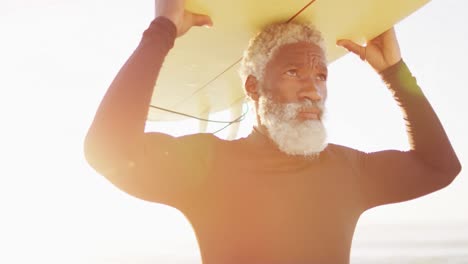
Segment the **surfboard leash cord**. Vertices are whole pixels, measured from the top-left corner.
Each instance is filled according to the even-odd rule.
[[[290,18],[285,22],[288,23],[295,19],[298,16],[311,5],[317,0],[312,0],[307,4],[300,10]]]
[[[236,123],[239,123],[244,120],[246,115],[250,112],[250,106],[249,108],[247,103],[247,109],[240,116],[233,120],[229,121],[219,120],[215,120],[203,118],[188,114],[168,109],[152,105],[150,105],[150,108],[152,108],[167,112],[178,115],[194,119],[201,121],[213,123],[217,123],[226,124],[225,126],[213,132],[210,133],[215,134],[216,134],[222,131],[232,125]]]

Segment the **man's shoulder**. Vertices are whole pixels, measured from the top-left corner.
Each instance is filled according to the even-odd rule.
[[[336,144],[331,144],[329,143],[327,147],[324,151],[323,160],[324,158],[325,163],[331,164],[334,166],[343,166],[348,172],[352,171],[358,173],[362,159],[362,158],[365,153],[361,151],[354,148],[342,145]]]
[[[175,137],[175,141],[186,146],[189,145],[195,144],[196,145],[205,145],[214,144],[218,143],[221,139],[220,139],[214,135],[209,133],[194,133],[196,134],[191,134]]]
[[[176,139],[179,143],[185,145],[202,146],[206,148],[210,148],[219,147],[223,148],[224,147],[234,146],[238,144],[238,143],[242,141],[242,139],[230,140],[222,139],[211,133],[194,133],[196,134],[191,134],[178,137]]]
[[[197,133],[193,134],[190,134],[177,137],[178,139],[186,141],[207,141],[220,140],[219,138],[214,135],[210,133]]]
[[[328,143],[326,150],[335,151],[360,151],[356,149],[351,147],[335,143]]]
[[[329,143],[324,151],[325,153],[328,157],[337,158],[344,158],[349,160],[351,159],[352,160],[356,159],[359,155],[365,153],[357,149],[342,145],[339,144]]]

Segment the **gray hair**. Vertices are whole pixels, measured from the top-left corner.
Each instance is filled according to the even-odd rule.
[[[300,42],[307,42],[312,43],[320,47],[326,53],[324,42],[320,32],[313,25],[302,23],[290,22],[288,23],[278,23],[272,24],[266,27],[259,33],[255,37],[251,39],[247,49],[245,51],[240,66],[239,72],[242,82],[244,83],[249,75],[255,76],[258,80],[262,80],[266,66],[278,48],[284,45]]]

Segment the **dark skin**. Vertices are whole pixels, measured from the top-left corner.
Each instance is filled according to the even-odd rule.
[[[305,99],[320,102],[325,101],[327,92],[326,83],[328,73],[325,56],[320,48],[316,45],[304,42],[300,42],[281,46],[270,61],[266,66],[263,85],[265,90],[269,92],[278,103],[282,103],[299,102]],[[258,101],[259,95],[257,91],[258,87],[257,77],[249,76],[246,82],[246,89],[249,95],[253,100]]]
[[[179,37],[186,33],[191,27],[196,26],[212,26],[212,22],[211,18],[205,15],[198,14],[190,12],[184,9],[185,5],[185,0],[173,0],[175,1],[168,0],[164,0],[160,1],[156,0],[155,3],[155,17],[162,16],[167,18],[173,22],[176,26],[177,30],[177,36]]]
[[[265,91],[279,104],[301,102],[305,100],[323,104],[327,96],[327,88],[326,83],[328,74],[325,55],[319,46],[305,42],[301,42],[281,46],[266,66],[264,80],[262,84]],[[257,78],[249,76],[246,82],[246,89],[248,94],[255,102],[257,109],[260,96]],[[316,107],[311,107],[306,109],[301,109],[297,118],[300,120],[319,120],[322,114],[321,110]],[[266,128],[259,124],[258,128],[263,134],[267,134]],[[257,115],[257,123],[260,124],[260,120]]]

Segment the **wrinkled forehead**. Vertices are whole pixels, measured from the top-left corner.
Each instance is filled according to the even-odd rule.
[[[307,42],[296,42],[298,43],[286,44],[278,48],[272,57],[269,63],[271,63],[280,66],[294,65],[301,66],[306,66],[314,68],[318,67],[327,69],[327,65],[325,53],[320,46],[313,43]]]

